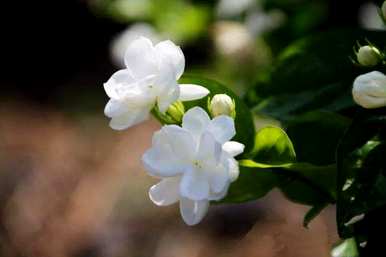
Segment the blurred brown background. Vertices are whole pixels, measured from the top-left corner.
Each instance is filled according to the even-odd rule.
[[[117,132],[110,129],[102,114],[79,120],[67,117],[60,113],[24,105],[7,103],[0,106],[0,155],[0,169],[1,225],[0,236],[1,256],[62,257],[74,256],[129,257],[145,256],[164,257],[225,256],[281,256],[308,257],[329,256],[330,246],[337,240],[334,229],[334,211],[329,209],[311,223],[309,230],[302,227],[302,218],[308,208],[288,202],[277,192],[273,192],[262,200],[240,205],[211,206],[209,214],[202,223],[194,227],[188,227],[181,220],[177,206],[160,208],[153,205],[147,197],[147,190],[155,181],[144,173],[139,160],[142,153],[149,145],[152,132],[158,128],[158,124],[153,120],[123,132]]]

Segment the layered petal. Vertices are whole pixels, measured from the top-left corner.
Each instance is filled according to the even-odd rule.
[[[116,99],[120,99],[121,95],[119,91],[121,88],[129,85],[136,82],[135,81],[135,80],[127,69],[123,69],[125,70],[120,70],[114,73],[106,83],[104,83],[104,88],[107,95],[111,98]]]
[[[216,117],[209,123],[209,124],[207,129],[215,136],[216,140],[222,144],[223,144],[231,139],[235,136],[236,132],[234,124],[234,121],[230,116],[221,115]]]
[[[159,111],[163,113],[167,111],[170,105],[177,101],[179,96],[179,88],[177,87],[169,90],[165,93],[160,95],[157,99],[157,103]]]
[[[186,168],[186,164],[175,154],[175,150],[170,142],[170,139],[168,135],[165,130],[161,130],[153,134],[152,147],[144,153],[142,157],[142,161],[146,169],[151,175],[159,177],[169,177],[178,175],[184,172]]]
[[[161,130],[166,134],[164,134],[167,139],[170,146],[175,156],[183,162],[190,163],[194,159],[196,150],[197,148],[197,144],[194,140],[191,134],[186,130],[178,126],[174,125],[166,125]]]
[[[117,100],[113,99],[110,99],[106,105],[104,109],[104,114],[108,117],[110,118],[118,116],[125,114],[128,110],[128,106],[126,105],[124,101]]]
[[[190,84],[180,84],[180,95],[179,100],[182,101],[189,101],[201,99],[209,94],[209,90],[204,87],[198,85]]]
[[[216,165],[218,166],[214,167],[207,171],[209,175],[209,180],[210,188],[211,192],[217,194],[221,193],[224,189],[230,182],[231,178],[230,179],[229,173],[226,166],[221,165]]]
[[[209,132],[204,132],[201,136],[196,158],[206,166],[208,166],[213,167],[217,165],[220,160],[222,148],[221,144],[216,141],[214,136]]]
[[[222,146],[222,149],[226,152],[231,156],[234,157],[242,153],[243,152],[245,147],[244,144],[238,143],[240,142],[232,141],[227,141],[229,142],[225,142]]]
[[[209,184],[206,175],[194,169],[190,171],[183,174],[181,181],[180,188],[181,197],[182,196],[197,201],[207,199],[209,196]]]
[[[136,79],[142,79],[150,75],[158,74],[159,62],[159,58],[155,49],[151,41],[145,37],[141,37],[131,42],[126,51],[124,59],[125,64],[132,76]]]
[[[228,192],[229,186],[230,186],[230,182],[228,182],[225,186],[221,192],[217,193],[211,192],[210,197],[209,195],[208,200],[212,201],[216,201],[220,200],[224,198]]]
[[[159,43],[155,45],[155,48],[160,57],[161,66],[162,65],[166,63],[170,63],[172,64],[175,76],[174,79],[177,80],[181,77],[184,71],[185,65],[185,60],[184,55],[180,47],[176,46],[172,41],[168,40]]]
[[[177,82],[175,76],[174,66],[169,63],[168,64],[165,60],[165,64],[161,65],[159,72],[154,82],[154,87],[152,90],[156,96],[158,108],[163,114],[171,104],[178,100],[180,94],[180,90]]]
[[[179,188],[180,178],[181,177],[177,176],[175,177],[165,178],[161,180],[162,181],[157,184],[152,186],[149,191],[149,196],[150,198],[153,202],[154,203],[159,206],[165,206],[170,205],[176,203],[179,199],[180,197],[179,192]]]
[[[197,140],[198,140],[201,135],[207,127],[210,122],[210,119],[208,115],[202,108],[198,107],[193,107],[186,112],[183,117],[182,123],[182,127],[187,130],[195,136]]]
[[[119,115],[112,117],[111,121],[110,122],[110,127],[116,130],[123,130],[135,125],[147,119],[148,119],[150,109],[146,108],[140,108],[138,109],[130,109],[123,113]]]
[[[207,200],[196,201],[188,199],[189,198],[181,198],[180,201],[180,212],[183,219],[186,224],[191,226],[197,224],[203,219],[206,214],[208,210],[209,205],[209,201]]]

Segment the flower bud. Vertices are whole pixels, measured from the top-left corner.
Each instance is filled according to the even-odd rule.
[[[177,101],[170,105],[166,113],[168,116],[172,118],[174,122],[172,123],[176,123],[178,124],[182,122],[182,118],[185,112],[185,109],[183,104],[181,101]]]
[[[235,118],[236,114],[235,107],[235,102],[232,98],[225,94],[216,94],[210,101],[209,107],[208,107],[211,114],[214,117],[221,115],[227,115],[233,118]]]
[[[364,74],[357,77],[354,82],[352,92],[353,98],[356,103],[361,106],[368,109],[377,108],[381,107],[386,106],[386,77],[383,73],[376,71]]]
[[[377,65],[382,58],[382,56],[380,52],[376,47],[367,45],[365,46],[360,47],[357,53],[357,59],[360,65],[361,64],[363,66],[373,66]]]

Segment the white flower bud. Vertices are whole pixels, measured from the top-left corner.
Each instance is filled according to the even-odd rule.
[[[352,92],[354,101],[359,105],[363,107],[368,109],[377,108],[381,107],[386,106],[386,77],[383,73],[376,71],[364,74],[357,77],[354,82]]]
[[[361,64],[363,66],[374,66],[378,64],[381,59],[381,54],[380,52],[376,47],[367,45],[359,48],[357,55],[357,59],[360,65]]]
[[[209,109],[213,117],[215,117],[221,115],[226,115],[235,118],[236,113],[235,112],[235,103],[233,99],[227,95],[225,94],[216,94],[212,99],[210,102]]]

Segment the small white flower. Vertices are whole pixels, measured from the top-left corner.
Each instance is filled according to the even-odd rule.
[[[381,54],[379,50],[376,47],[367,45],[359,48],[357,55],[357,59],[360,65],[361,64],[363,66],[374,66],[378,64],[380,62],[381,58]]]
[[[215,95],[214,95],[210,102],[209,108],[212,115],[214,117],[221,115],[225,115],[229,116],[233,118],[235,117],[235,103],[233,99],[227,95],[225,94],[217,94]]]
[[[354,80],[353,86],[352,93],[354,101],[359,105],[365,108],[371,109],[372,108],[377,108],[381,107],[386,106],[386,76],[382,73],[377,71],[373,71],[359,76]]]
[[[180,210],[184,221],[189,225],[194,225],[200,222],[207,212],[210,200],[220,200],[226,195],[230,183],[236,180],[239,173],[238,162],[233,158],[244,151],[244,145],[230,140],[236,134],[233,119],[227,116],[219,116],[211,120],[206,112],[201,107],[194,107],[185,113],[181,127],[174,125],[167,125],[153,135],[152,147],[142,156],[143,164],[150,175],[162,178],[161,182],[151,187],[149,192],[150,198],[156,205],[165,206],[180,201]]]
[[[178,100],[187,101],[199,99],[206,96],[209,92],[206,88],[196,85],[188,84],[180,85],[176,82],[184,72],[185,62],[184,55],[180,48],[169,40],[160,42],[154,46],[150,40],[144,37],[140,37],[129,45],[124,58],[126,68],[115,73],[112,76],[104,85],[105,90],[110,99],[105,108],[105,115],[111,118],[110,126],[114,129],[118,130],[122,130],[139,123],[147,119],[152,108],[156,105],[161,112],[165,112],[171,104]]]

